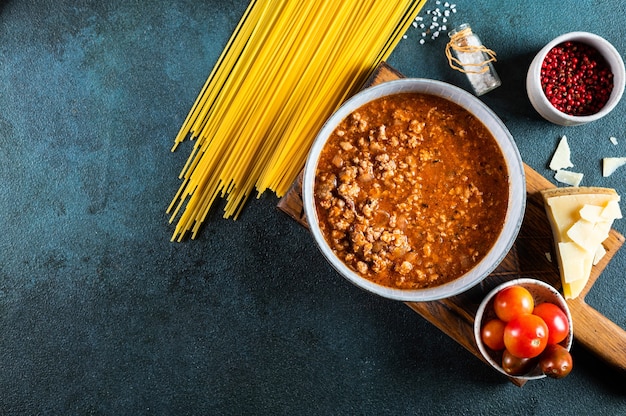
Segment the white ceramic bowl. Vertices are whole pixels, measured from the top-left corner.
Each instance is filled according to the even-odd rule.
[[[555,38],[541,49],[534,58],[527,73],[526,86],[528,97],[535,110],[545,119],[557,125],[572,126],[585,124],[600,119],[612,111],[620,100],[624,91],[626,76],[624,64],[619,52],[605,39],[597,35],[586,32],[570,32]],[[610,66],[614,76],[613,80],[614,84],[613,89],[608,101],[600,111],[594,114],[585,116],[572,116],[558,110],[551,104],[544,94],[540,81],[540,73],[542,64],[549,51],[554,47],[566,41],[574,41],[584,43],[598,50]]]
[[[305,166],[302,189],[304,209],[310,229],[318,246],[325,257],[338,272],[342,276],[359,287],[387,298],[404,301],[427,301],[446,298],[463,292],[480,282],[498,266],[511,248],[518,234],[524,214],[526,201],[526,188],[523,164],[517,147],[510,133],[502,122],[483,102],[464,90],[443,82],[425,79],[402,79],[384,83],[364,90],[345,102],[327,121],[320,131],[313,144]],[[418,290],[402,290],[379,285],[361,276],[343,263],[333,252],[319,229],[314,197],[314,186],[318,157],[328,138],[340,122],[352,112],[366,103],[384,96],[408,92],[424,93],[442,97],[459,105],[475,115],[491,132],[497,141],[505,158],[509,175],[509,197],[508,208],[503,229],[493,247],[482,260],[472,269],[452,282],[435,287]]]
[[[554,287],[540,280],[529,278],[519,278],[501,284],[490,291],[480,304],[475,317],[474,326],[474,334],[476,343],[483,357],[488,361],[490,365],[501,373],[514,378],[525,380],[529,380],[538,379],[546,377],[541,371],[539,367],[535,368],[526,375],[518,376],[512,376],[506,373],[503,369],[501,363],[502,352],[494,352],[483,344],[481,336],[481,331],[483,324],[496,317],[493,307],[493,300],[497,293],[508,287],[518,285],[528,289],[533,296],[536,305],[545,302],[549,302],[557,305],[564,311],[568,319],[570,331],[566,339],[560,343],[569,351],[573,342],[573,324],[571,314],[566,301]]]

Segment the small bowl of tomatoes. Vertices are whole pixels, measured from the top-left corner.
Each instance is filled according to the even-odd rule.
[[[490,291],[480,304],[476,314],[474,325],[474,335],[477,346],[485,360],[501,373],[511,377],[527,380],[539,379],[544,377],[563,378],[571,372],[573,364],[570,352],[573,341],[573,328],[571,314],[564,298],[554,287],[540,280],[529,278],[519,278],[501,284]]]

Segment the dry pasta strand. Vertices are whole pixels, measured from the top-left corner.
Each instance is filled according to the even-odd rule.
[[[312,0],[297,2],[286,0],[252,0],[247,8],[199,93],[174,140],[173,151],[186,139],[195,141],[190,155],[180,173],[181,184],[167,210],[171,223],[177,223],[171,240],[181,241],[188,234],[196,238],[207,215],[218,198],[225,198],[224,217],[236,219],[241,213],[247,199],[256,191],[258,197],[269,189],[279,197],[285,194],[303,167],[312,142],[325,121],[348,97],[356,92],[378,64],[389,56],[425,3],[425,0],[344,0],[340,1]]]

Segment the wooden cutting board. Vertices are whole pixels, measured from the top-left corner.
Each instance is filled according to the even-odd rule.
[[[486,362],[480,353],[474,339],[473,328],[475,314],[481,301],[488,292],[502,282],[521,277],[532,277],[546,282],[561,290],[561,282],[557,263],[548,259],[556,259],[551,228],[546,215],[540,190],[555,187],[552,183],[528,166],[524,164],[527,186],[527,204],[524,220],[518,237],[511,250],[501,264],[480,284],[462,294],[442,300],[425,302],[406,302],[407,306],[422,316],[476,356]],[[598,265],[593,267],[591,277],[586,287],[578,298],[568,301],[572,316],[575,341],[579,343],[616,368],[626,372],[626,331],[593,308],[586,304],[584,298],[609,262],[624,243],[626,238],[615,230],[611,230],[609,237],[603,244],[607,253]],[[305,227],[308,227],[303,208],[301,195],[302,177],[301,175],[288,192],[279,202],[278,207]],[[383,62],[374,72],[364,87],[404,77],[399,72]],[[520,386],[525,382],[521,380],[511,378],[512,382]]]

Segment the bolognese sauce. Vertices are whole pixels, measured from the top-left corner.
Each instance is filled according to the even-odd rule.
[[[482,122],[462,107],[443,98],[419,93],[403,93],[377,99],[355,110],[338,125],[324,146],[317,167],[314,193],[317,213],[322,233],[332,249],[345,264],[364,277],[384,286],[405,289],[416,289],[441,285],[459,277],[476,265],[493,246],[503,226],[508,204],[509,178],[504,157],[495,139]]]

